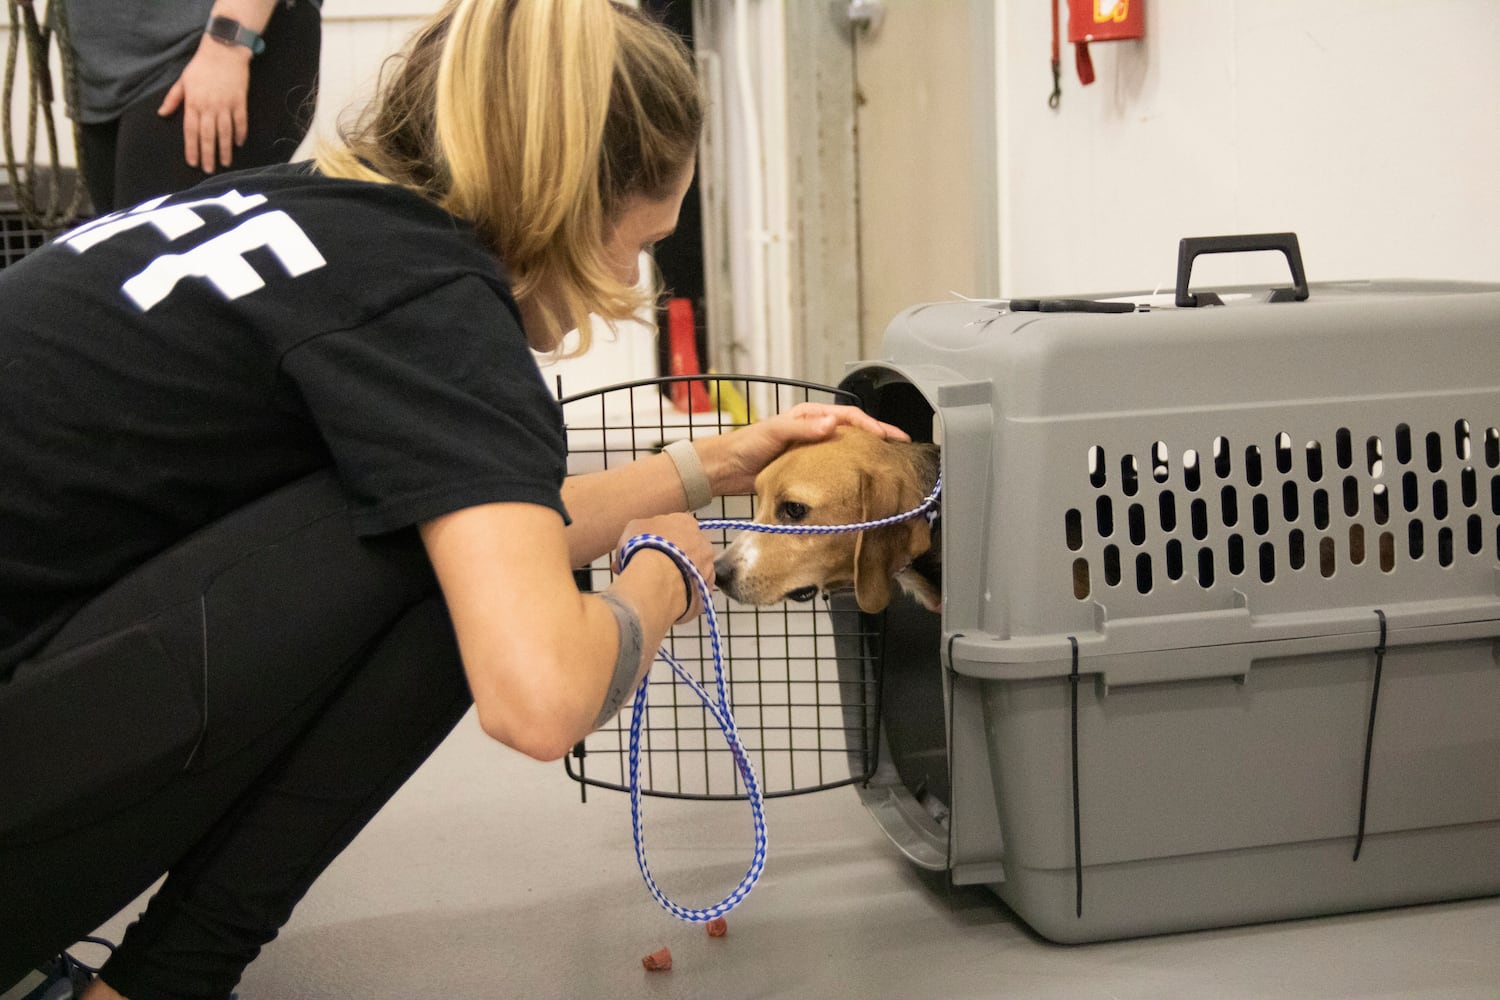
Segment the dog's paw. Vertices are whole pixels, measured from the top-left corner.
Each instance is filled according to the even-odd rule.
[[[940,591],[914,570],[909,568],[898,573],[896,579],[904,591],[911,595],[923,608],[933,613],[942,613],[942,596]]]

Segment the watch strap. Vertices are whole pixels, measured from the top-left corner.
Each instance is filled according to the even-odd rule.
[[[249,49],[253,55],[258,55],[265,50],[265,41],[260,34],[229,17],[215,15],[210,17],[205,28],[205,34],[222,43],[243,46]]]

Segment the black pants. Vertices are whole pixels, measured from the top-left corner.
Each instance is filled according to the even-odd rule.
[[[277,4],[264,33],[267,49],[252,60],[247,103],[248,132],[245,145],[233,149],[231,170],[290,161],[310,127],[316,102],[321,41],[321,23],[318,3],[298,0],[290,8]],[[116,120],[80,126],[80,161],[96,214],[132,206],[146,199],[187,189],[209,175],[185,162],[182,109],[163,119],[156,112],[171,86],[133,101]]]
[[[0,990],[104,922],[166,873],[170,874],[101,975],[131,1000],[227,996],[245,967],[285,921],[314,880],[443,739],[471,703],[450,622],[415,530],[366,541],[352,534],[341,492],[330,473],[319,473],[246,507],[144,565],[80,611],[47,647],[0,684]]]

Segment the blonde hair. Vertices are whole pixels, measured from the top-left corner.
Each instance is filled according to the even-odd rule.
[[[704,103],[691,55],[675,32],[629,7],[606,0],[450,0],[388,66],[375,100],[338,145],[319,149],[315,164],[326,175],[395,183],[416,191],[471,224],[505,265],[517,300],[541,317],[543,329],[526,331],[533,348],[555,351],[570,327],[579,329],[578,354],[589,347],[590,313],[612,320],[628,318],[650,303],[648,295],[614,278],[603,251],[608,232],[632,197],[666,198],[692,160],[703,124]]]

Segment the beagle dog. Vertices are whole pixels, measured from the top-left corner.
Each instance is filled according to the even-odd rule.
[[[820,593],[852,587],[861,611],[877,614],[888,605],[894,580],[930,611],[940,611],[940,548],[936,521],[922,515],[897,524],[856,532],[821,534],[777,534],[743,531],[715,561],[715,585],[734,601],[750,605],[767,605],[785,600],[808,601]],[[841,427],[831,439],[792,447],[764,468],[755,480],[757,522],[792,525],[841,525],[876,520],[915,509],[931,491],[940,472],[939,450],[937,445],[892,441],[858,428]]]

